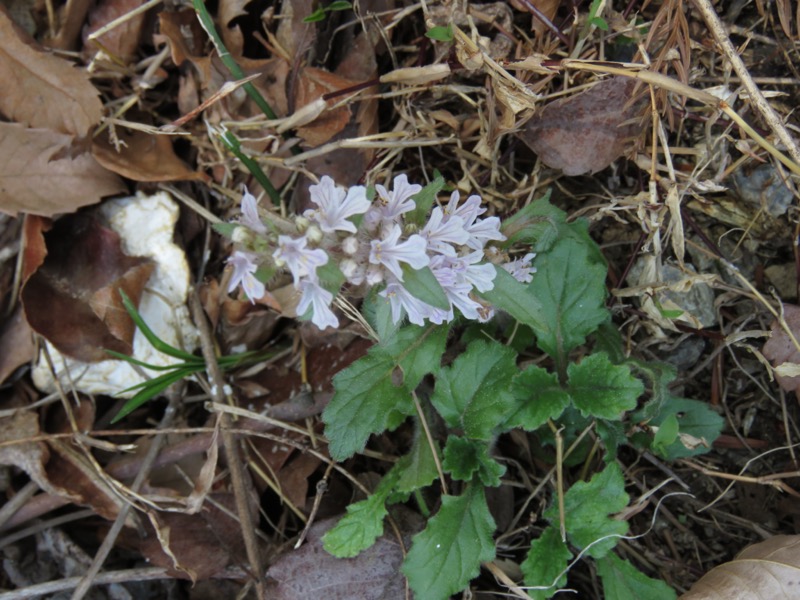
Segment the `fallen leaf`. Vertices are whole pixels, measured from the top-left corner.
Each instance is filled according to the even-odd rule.
[[[153,36],[158,46],[162,39],[169,44],[172,59],[176,66],[180,67],[187,61],[191,62],[200,76],[200,85],[205,86],[210,80],[211,59],[204,54],[204,47],[207,37],[200,24],[195,11],[190,8],[179,11],[163,11],[159,13],[159,27],[160,33]]]
[[[101,47],[108,53],[128,65],[136,55],[146,14],[131,15],[115,27],[98,38],[94,41],[89,41],[88,36],[106,25],[138,8],[143,4],[143,0],[104,0],[93,7],[88,16],[88,26],[83,28],[83,37],[84,49],[93,54]]]
[[[135,326],[122,305],[117,290],[122,287],[137,305],[145,284],[153,269],[152,261],[123,254],[118,233],[101,225],[94,217],[86,215],[74,215],[60,220],[46,237],[48,253],[44,263],[27,281],[22,290],[21,297],[26,317],[32,328],[50,342],[62,353],[86,362],[93,362],[109,359],[103,348],[130,354]]]
[[[791,338],[777,320],[772,323],[770,339],[764,344],[762,351],[765,357],[777,368],[785,364],[791,365],[800,363],[800,352],[795,346]],[[783,304],[783,312],[786,323],[796,338],[800,335],[800,306],[789,304]],[[793,391],[797,393],[800,388],[800,376],[791,376],[787,374],[781,374],[781,369],[777,369],[776,378],[780,386],[786,391]],[[789,370],[784,368],[784,372]]]
[[[351,87],[355,82],[341,77],[324,70],[312,67],[306,67],[301,72],[298,79],[296,102],[296,111],[320,98],[325,94]],[[351,109],[347,106],[340,106],[325,111],[311,123],[297,129],[297,134],[311,147],[316,147],[328,141],[346,127],[351,118]]]
[[[780,598],[797,598],[798,569],[800,569],[800,535],[780,535],[747,547],[734,560],[715,567],[694,584],[688,592],[680,597],[680,600],[774,600]]]
[[[147,528],[150,533],[141,543],[140,550],[152,565],[169,569],[172,576],[200,580],[212,577],[233,562],[244,561],[243,542],[240,525],[234,516],[236,512],[235,501],[232,493],[215,493],[210,495],[213,502],[206,503],[200,512],[192,515],[173,512],[148,513],[150,518]]]
[[[73,212],[83,206],[99,202],[102,198],[126,190],[123,182],[113,173],[104,169],[88,152],[72,154],[73,137],[46,129],[27,129],[22,125],[10,123],[0,123],[0,210],[13,216],[20,212],[46,216]]]
[[[320,538],[336,523],[337,519],[329,519],[315,524],[310,528],[304,545],[281,556],[267,571],[269,596],[273,600],[295,600],[299,598],[324,598],[328,600],[377,600],[405,597],[405,582],[399,568],[404,558],[402,550],[396,539],[388,536],[380,536],[374,545],[353,559],[339,559],[325,552]]]
[[[84,137],[91,127],[102,118],[102,105],[98,97],[98,91],[91,83],[87,74],[74,66],[71,62],[36,49],[33,40],[13,23],[4,9],[0,5],[0,80],[4,89],[0,96],[0,110],[7,118],[32,127],[52,129],[62,133]]]
[[[138,130],[117,128],[117,137],[121,143],[118,151],[105,134],[93,140],[92,153],[97,161],[108,170],[135,181],[152,182],[196,180],[204,178],[201,174],[193,170],[175,154],[170,135],[154,135]]]
[[[218,16],[219,28],[224,44],[233,57],[237,59],[243,55],[244,39],[241,28],[238,24],[232,24],[232,21],[248,14],[244,7],[252,0],[220,0],[218,10]]]
[[[642,105],[633,98],[637,83],[634,79],[623,77],[612,77],[598,83],[588,90],[567,98],[554,101],[548,104],[525,125],[519,136],[540,158],[548,167],[561,169],[567,175],[573,176],[600,171],[623,155],[627,141],[642,130],[636,122],[632,122]]]

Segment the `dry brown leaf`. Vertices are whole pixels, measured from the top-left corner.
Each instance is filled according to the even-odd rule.
[[[101,36],[94,42],[88,40],[88,36],[113,21],[134,10],[143,4],[143,0],[105,0],[93,7],[89,14],[88,27],[83,28],[83,37],[84,49],[93,54],[100,46],[114,57],[120,59],[127,64],[134,58],[138,47],[145,18],[145,12],[128,18],[122,23]]]
[[[399,569],[403,559],[403,552],[396,539],[385,536],[379,537],[375,544],[354,558],[342,559],[334,557],[323,550],[321,538],[335,523],[337,519],[329,519],[315,524],[309,530],[306,543],[298,549],[284,554],[267,571],[270,596],[271,600],[295,600],[299,598],[324,598],[328,600],[380,600],[386,598],[405,598],[405,580]]]
[[[157,44],[161,43],[161,39],[169,43],[172,59],[176,66],[180,66],[187,60],[193,64],[200,76],[200,82],[203,87],[211,80],[210,70],[211,66],[211,58],[203,54],[206,36],[193,9],[188,8],[177,12],[163,11],[159,13],[159,25],[160,33],[154,36]]]
[[[594,173],[606,167],[623,154],[627,141],[641,129],[635,122],[631,123],[641,105],[631,100],[637,84],[634,79],[622,77],[614,77],[602,81],[586,91],[570,97],[552,102],[528,122],[519,136],[540,158],[548,167],[561,169],[570,176]]]
[[[4,382],[17,368],[24,364],[31,362],[35,356],[35,344],[33,338],[33,332],[23,316],[21,308],[18,306],[11,317],[7,319],[0,329],[0,383]]]
[[[102,115],[102,107],[97,90],[91,83],[87,74],[66,60],[35,49],[33,40],[16,27],[0,4],[0,79],[3,91],[0,95],[0,110],[7,118],[32,127],[45,128],[81,137],[86,135],[91,127],[99,121]]]
[[[773,600],[798,598],[798,571],[800,567],[800,535],[776,536],[766,541],[749,546],[734,559],[713,569],[696,582],[688,592],[680,597],[680,600]]]
[[[795,346],[791,338],[776,319],[771,326],[771,336],[762,349],[764,356],[772,362],[773,366],[777,368],[784,364],[795,365],[800,364],[800,352]],[[800,306],[789,304],[783,304],[784,319],[796,338],[800,335]],[[785,390],[798,392],[800,388],[800,376],[781,375],[779,371],[776,375],[777,382]]]
[[[104,349],[125,353],[131,353],[135,326],[122,305],[117,289],[123,288],[136,305],[154,266],[150,260],[129,256],[122,253],[119,236],[112,230],[102,226],[91,215],[79,214],[61,219],[47,236],[47,257],[40,268],[26,281],[21,293],[21,298],[27,320],[31,327],[55,346],[61,353],[86,362],[94,362],[109,359]]]
[[[238,24],[231,25],[232,21],[239,17],[247,15],[245,7],[252,0],[221,0],[219,4],[218,14],[219,28],[224,44],[233,57],[238,59],[242,56],[244,44],[244,39],[241,28]]]
[[[306,67],[299,73],[296,101],[296,111],[318,99],[325,94],[351,87],[355,82],[341,77],[324,70],[312,67]],[[334,109],[325,111],[311,123],[297,129],[298,136],[304,139],[310,147],[316,147],[326,142],[345,128],[350,120],[351,112],[349,106],[341,106]]]
[[[135,181],[155,182],[203,179],[203,175],[193,170],[175,154],[170,136],[149,134],[143,131],[117,128],[117,137],[122,143],[118,152],[107,136],[100,136],[93,141],[92,150],[93,156],[104,168]]]
[[[20,212],[46,216],[73,212],[83,206],[99,202],[103,197],[126,191],[123,182],[113,173],[103,168],[89,153],[71,154],[73,137],[45,129],[27,129],[21,125],[10,123],[0,123],[0,210],[13,216]]]

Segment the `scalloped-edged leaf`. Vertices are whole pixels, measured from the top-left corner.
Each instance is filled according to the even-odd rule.
[[[561,587],[566,583],[566,573],[562,575],[573,555],[562,540],[558,528],[551,526],[546,529],[539,538],[533,541],[527,556],[520,566],[525,579],[525,586],[548,588],[546,589],[526,589],[527,593],[535,600],[542,600],[550,597]]]
[[[578,364],[571,363],[568,368],[569,384],[569,392],[575,406],[586,416],[609,419],[618,419],[622,413],[636,407],[637,400],[644,390],[642,382],[631,375],[630,368],[626,365],[613,365],[605,353],[596,353],[586,357]]]
[[[402,568],[416,597],[428,600],[446,600],[453,594],[463,590],[479,572],[480,563],[494,559],[495,549],[492,534],[496,526],[487,506],[483,486],[473,485],[468,486],[461,496],[444,496],[438,513],[430,519],[425,530],[414,537],[412,545]]]

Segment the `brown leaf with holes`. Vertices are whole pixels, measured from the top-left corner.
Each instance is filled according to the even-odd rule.
[[[104,197],[125,191],[125,185],[115,174],[103,168],[90,154],[73,147],[73,137],[46,129],[27,129],[20,124],[0,123],[0,211],[14,216],[19,212],[48,216],[73,212],[81,207],[98,202]]]
[[[103,0],[91,9],[88,19],[88,26],[83,28],[83,39],[84,49],[92,54],[101,47],[114,57],[127,64],[135,58],[145,20],[146,12],[128,16],[123,22],[101,36],[95,41],[89,41],[88,36],[106,25],[138,8],[143,4],[143,0]]]
[[[800,351],[795,346],[791,337],[781,326],[780,322],[776,320],[771,324],[771,336],[762,349],[764,356],[771,361],[772,365],[776,368],[776,378],[779,384],[784,390],[798,392],[800,388],[800,371],[794,374],[793,370],[800,370]],[[788,304],[783,304],[783,312],[786,323],[796,339],[800,338],[800,306]]]
[[[117,136],[120,143],[119,152],[106,135],[99,136],[93,141],[92,150],[93,156],[104,168],[135,181],[150,182],[179,181],[203,179],[203,175],[193,170],[174,153],[171,136],[150,134],[143,131],[118,128]]]
[[[298,598],[324,598],[328,600],[377,600],[405,597],[405,581],[399,567],[403,560],[403,552],[396,538],[384,535],[378,538],[375,544],[354,558],[346,559],[336,558],[323,550],[321,538],[336,522],[336,518],[315,523],[309,530],[306,542],[299,549],[288,552],[279,558],[267,571],[269,596],[273,600],[294,600]]]
[[[629,140],[642,130],[635,119],[643,105],[633,94],[638,94],[637,82],[633,79],[624,77],[612,77],[597,84],[588,90],[564,99],[559,99],[548,104],[525,125],[519,136],[540,158],[547,167],[561,169],[567,175],[573,176],[600,171],[622,156]]]
[[[80,214],[61,219],[45,237],[47,245],[47,256],[39,269],[29,277],[22,291],[21,297],[27,320],[35,331],[47,339],[62,353],[85,362],[93,362],[109,359],[103,349],[108,349],[130,354],[135,326],[122,305],[117,289],[122,288],[136,304],[154,267],[151,261],[143,258],[126,256],[122,251],[118,234],[101,224],[91,215]]]
[[[90,81],[88,75],[68,61],[37,49],[33,40],[13,23],[4,9],[0,5],[0,79],[3,91],[0,95],[0,110],[7,118],[31,127],[44,128],[81,137],[86,135],[91,127],[102,118],[102,107],[97,90]]]
[[[778,535],[767,540],[747,547],[733,560],[718,566],[707,573],[691,587],[688,593],[681,596],[679,600],[772,600],[780,598],[797,598],[798,572],[800,565],[800,535]]]

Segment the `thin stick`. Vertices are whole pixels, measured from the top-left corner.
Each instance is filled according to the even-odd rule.
[[[220,416],[221,434],[230,472],[237,511],[242,528],[242,533],[248,558],[253,575],[256,579],[256,590],[259,598],[267,598],[259,547],[254,532],[256,527],[249,509],[247,497],[246,474],[244,467],[236,450],[236,437],[232,432],[231,419],[228,413],[223,412]],[[215,352],[211,330],[203,310],[196,288],[190,300],[193,319],[200,333],[202,352],[205,359],[209,375],[213,382],[212,390],[213,402],[218,405],[225,405],[224,379]]]
[[[747,68],[733,46],[721,20],[709,0],[694,0],[694,3],[700,12],[715,40],[741,80],[750,97],[751,102],[759,112],[767,124],[786,147],[787,151],[795,162],[800,164],[800,149],[795,140],[789,133],[780,117],[768,102],[752,78]]]

